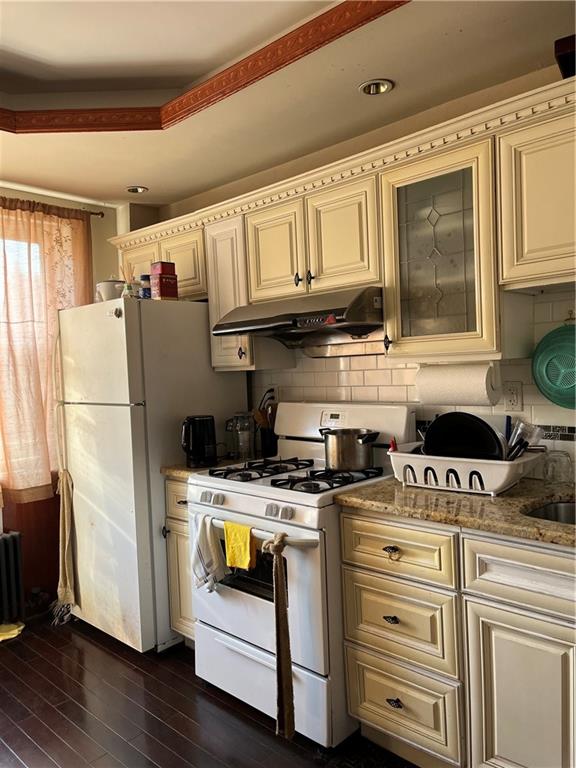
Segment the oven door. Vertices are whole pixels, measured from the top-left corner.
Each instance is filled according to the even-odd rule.
[[[210,509],[211,515],[216,521],[228,520],[241,523],[270,533],[270,539],[277,532],[286,531],[291,539],[306,540],[311,546],[286,546],[283,553],[288,587],[288,610],[292,662],[322,675],[329,674],[329,662],[327,628],[326,570],[324,532],[299,528],[265,518],[253,518],[220,509]],[[210,593],[204,586],[193,590],[193,606],[197,620],[272,653],[275,653],[275,626],[273,592],[272,555],[262,552],[263,539],[257,538],[257,558],[255,567],[247,571],[236,569]],[[189,505],[189,514],[206,514],[207,510],[198,505]],[[224,549],[224,531],[216,527]]]

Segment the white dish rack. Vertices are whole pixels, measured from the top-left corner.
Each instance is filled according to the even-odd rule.
[[[526,453],[512,461],[502,461],[431,456],[410,452],[423,444],[416,442],[400,446],[398,451],[388,452],[396,479],[404,485],[416,486],[431,489],[447,490],[465,493],[485,494],[494,496],[507,490],[516,484],[543,456],[542,452]]]

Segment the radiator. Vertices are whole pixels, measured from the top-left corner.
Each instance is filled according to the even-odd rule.
[[[0,534],[0,623],[11,623],[24,619],[24,596],[22,572],[21,535],[17,532]]]

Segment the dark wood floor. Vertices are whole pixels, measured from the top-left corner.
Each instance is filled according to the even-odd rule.
[[[80,768],[88,765],[94,768],[282,768],[309,768],[323,764],[332,768],[403,768],[406,764],[356,735],[336,749],[319,756],[315,745],[300,736],[291,744],[274,736],[274,721],[194,676],[194,653],[180,645],[161,655],[138,653],[79,621],[53,629],[46,620],[30,623],[18,639],[0,644],[0,768]]]

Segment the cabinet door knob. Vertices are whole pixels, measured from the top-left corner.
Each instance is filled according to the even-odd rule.
[[[162,536],[166,539],[168,534],[171,532],[169,528],[168,530],[165,525],[164,525],[161,530],[161,532]]]
[[[383,547],[383,552],[389,555],[390,560],[397,560],[400,555],[400,548],[395,545],[390,545]]]
[[[239,347],[238,350],[237,355],[238,353],[238,358],[241,359],[247,355],[246,351],[241,347]]]
[[[389,349],[393,342],[392,339],[391,340],[387,334],[386,334],[384,339],[383,342],[385,350],[385,354],[387,354]]]
[[[400,621],[397,616],[391,615],[384,615],[383,618],[387,623],[396,625],[400,623]]]
[[[123,316],[123,312],[121,308],[118,307],[114,309],[114,316],[119,319],[120,318]]]
[[[312,281],[313,279],[314,281],[315,277],[311,272],[312,271],[308,270],[306,276],[306,280],[308,285],[311,285]]]
[[[301,278],[298,272],[297,271],[294,275],[294,283],[296,287],[303,281],[303,280],[302,276]]]
[[[386,701],[392,708],[397,709],[402,709],[403,705],[400,699],[398,698],[386,698]]]

